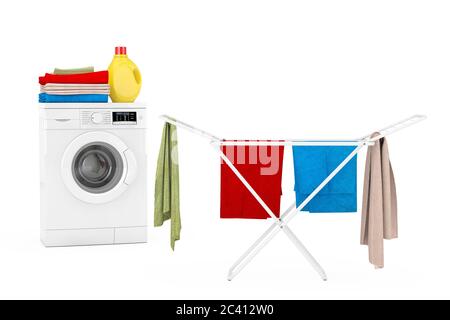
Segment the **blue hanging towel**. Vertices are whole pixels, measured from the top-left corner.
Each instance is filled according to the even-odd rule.
[[[356,147],[352,146],[293,146],[293,150],[295,181],[296,202],[298,207],[309,195]],[[308,211],[313,213],[322,212],[357,212],[357,156],[355,155],[337,175],[306,205],[303,211]]]

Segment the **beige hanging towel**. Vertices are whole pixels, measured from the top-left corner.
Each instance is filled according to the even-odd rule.
[[[369,261],[377,268],[384,268],[384,256],[383,239],[393,239],[398,237],[397,210],[397,199],[395,181],[390,161],[387,142],[385,138],[381,138],[368,148],[365,170],[362,208],[361,231],[361,244],[368,245],[369,253]],[[380,133],[375,132],[371,137],[377,136]]]

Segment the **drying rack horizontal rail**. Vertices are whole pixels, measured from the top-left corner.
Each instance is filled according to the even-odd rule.
[[[373,133],[370,133],[359,139],[362,140],[375,141],[380,139],[384,137],[408,127],[420,122],[428,118],[424,115],[422,115],[417,114],[410,117],[386,127],[380,130],[377,130],[377,135],[371,138],[372,134]]]
[[[422,121],[426,119],[426,115],[415,115],[391,125],[378,131],[377,135],[373,137],[369,134],[359,139],[351,140],[338,140],[334,139],[318,140],[287,139],[261,140],[228,140],[222,139],[206,131],[202,130],[184,122],[167,115],[163,115],[159,117],[165,121],[210,140],[212,144],[223,146],[358,146],[362,145],[369,146],[374,144],[378,140],[386,136]]]
[[[347,141],[325,140],[313,140],[315,141],[307,140],[300,140],[266,141],[263,140],[259,141],[233,140],[214,141],[213,144],[224,146],[348,146],[371,145],[375,143],[363,140]]]

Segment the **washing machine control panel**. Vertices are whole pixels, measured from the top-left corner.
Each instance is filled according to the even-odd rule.
[[[122,112],[113,112],[112,115],[112,123],[115,125],[128,125],[132,124],[133,125],[137,124],[137,112],[133,112],[125,111],[127,112],[120,111]]]
[[[100,124],[103,123],[104,119],[104,115],[103,114],[99,112],[96,112],[91,115],[91,121],[96,124]]]
[[[128,111],[130,110],[80,110],[81,126],[83,128],[129,128],[144,127],[144,114],[138,110]]]

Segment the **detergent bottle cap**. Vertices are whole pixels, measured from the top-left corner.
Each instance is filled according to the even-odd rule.
[[[127,54],[127,50],[126,47],[122,46],[117,46],[119,47],[115,47],[115,54],[118,55],[125,55]]]

